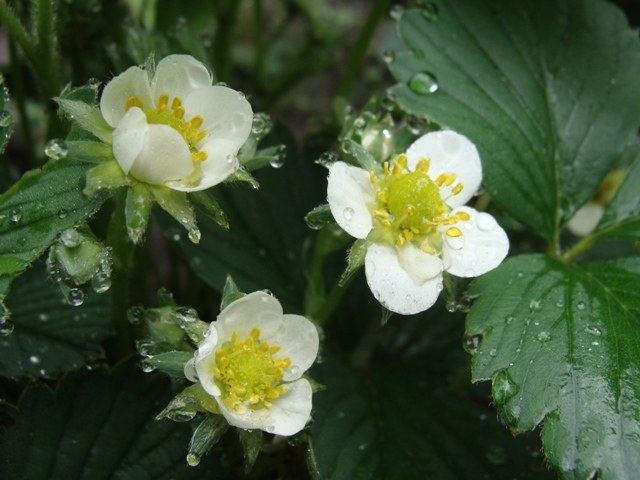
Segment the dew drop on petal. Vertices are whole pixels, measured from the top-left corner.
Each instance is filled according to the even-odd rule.
[[[447,236],[444,237],[448,247],[455,250],[459,250],[463,248],[465,243],[463,236],[455,237]],[[462,255],[458,254],[455,258],[459,261],[462,260]]]
[[[353,208],[349,207],[345,207],[343,211],[343,216],[346,221],[350,221],[353,218],[354,212]]]
[[[436,77],[432,73],[426,72],[418,72],[413,75],[409,81],[409,88],[414,92],[421,95],[427,95],[432,94],[439,89],[439,85]]]
[[[486,232],[493,231],[497,226],[497,222],[492,215],[482,212],[477,215],[476,224],[479,230]]]

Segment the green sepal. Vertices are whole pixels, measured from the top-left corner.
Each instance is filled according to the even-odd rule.
[[[318,230],[329,224],[335,224],[335,220],[331,212],[329,204],[323,204],[316,207],[307,214],[304,219],[308,227],[314,230]]]
[[[189,452],[187,456],[187,461],[189,465],[194,466],[198,464],[202,456],[208,452],[213,445],[217,443],[222,436],[228,429],[229,425],[222,415],[208,415],[202,421],[195,430],[192,436],[189,447]]]
[[[167,289],[161,286],[157,293],[158,305],[161,307],[171,306],[173,307],[177,306],[174,298],[172,293]]]
[[[104,119],[99,109],[82,101],[68,99],[56,96],[55,100],[67,116],[78,124],[83,129],[89,132],[104,142],[110,144],[112,143],[112,133],[113,129]]]
[[[389,310],[385,307],[381,305],[381,324],[382,326],[386,325],[391,318],[394,314],[395,313]]]
[[[124,173],[115,159],[101,163],[87,172],[86,179],[86,184],[82,192],[87,196],[92,196],[101,190],[109,190],[119,188],[129,184],[129,179]]]
[[[377,173],[382,172],[382,166],[363,146],[350,139],[345,139],[342,143],[342,149],[348,161],[368,171],[373,171]]]
[[[179,378],[184,378],[184,367],[187,362],[193,358],[193,352],[177,351],[171,351],[151,356],[143,360],[143,364],[163,372],[171,376]]]
[[[207,191],[197,191],[189,194],[189,200],[205,214],[213,220],[219,225],[225,229],[229,229],[229,222],[225,213],[213,195]]]
[[[201,233],[197,226],[196,217],[192,207],[187,198],[186,193],[177,191],[164,186],[148,185],[146,186],[152,193],[160,207],[173,217],[187,229],[189,238],[194,244],[200,242]]]
[[[224,181],[226,183],[231,183],[240,181],[250,183],[253,188],[257,189],[259,188],[259,184],[257,180],[241,165],[233,174],[227,177]]]
[[[125,213],[127,232],[128,236],[134,244],[140,244],[146,231],[151,210],[155,202],[153,194],[149,190],[144,184],[135,181],[129,190],[128,188],[125,205]]]
[[[147,340],[150,341],[153,348],[153,353],[161,353],[175,349],[185,351],[193,348],[186,340],[185,334],[181,327],[174,323],[158,322],[148,322],[147,327],[148,336]]]
[[[347,260],[347,266],[345,270],[342,274],[339,280],[339,285],[344,286],[359,269],[364,265],[368,242],[364,239],[357,239],[353,244],[349,252]]]
[[[77,228],[68,229],[62,232],[57,242],[50,249],[48,264],[55,269],[60,269],[65,281],[69,280],[75,285],[81,285],[91,280],[102,267],[106,259],[109,271],[104,273],[110,274],[110,256],[104,244],[97,239],[85,224]]]
[[[253,156],[242,161],[242,165],[249,171],[257,170],[268,166],[281,165],[286,155],[286,145],[278,145],[276,146],[270,147],[256,151]]]
[[[187,421],[193,419],[197,412],[219,414],[219,408],[215,399],[204,390],[200,383],[196,383],[187,387],[175,396],[163,410],[156,416],[156,420],[160,420],[166,418],[176,421]]]
[[[246,430],[238,428],[236,431],[243,449],[244,467],[244,472],[248,474],[253,467],[262,447],[263,441],[263,432],[260,430]]]
[[[318,392],[325,391],[327,387],[323,384],[317,381],[306,374],[301,377],[308,381],[311,387],[312,391],[312,393],[316,393]]]
[[[222,298],[220,308],[221,311],[225,309],[229,305],[240,298],[244,297],[246,294],[240,291],[232,277],[229,275],[227,275],[225,283],[222,294]]]
[[[201,343],[204,339],[209,326],[209,324],[200,320],[195,309],[188,307],[180,307],[176,308],[167,308],[170,317],[187,335],[196,345]]]
[[[83,162],[92,163],[104,162],[105,161],[114,160],[113,152],[111,145],[90,140],[77,140],[75,141],[66,141],[65,145],[67,149],[67,156]]]

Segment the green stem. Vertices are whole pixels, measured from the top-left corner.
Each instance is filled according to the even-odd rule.
[[[597,244],[599,240],[599,235],[589,235],[580,240],[569,249],[560,256],[560,260],[567,263],[571,263],[578,258],[587,251]]]
[[[231,79],[232,61],[231,55],[233,42],[233,36],[239,3],[235,0],[227,1],[214,0],[214,7],[217,13],[218,25],[214,38],[213,52],[214,54],[214,63],[216,70],[216,75],[219,81],[227,82]]]
[[[253,4],[254,14],[255,45],[256,50],[255,65],[254,64],[255,75],[258,80],[258,84],[262,84],[263,79],[265,48],[263,34],[263,23],[262,0],[254,0]]]
[[[377,26],[383,15],[388,11],[390,4],[390,0],[376,0],[362,29],[355,45],[337,89],[337,96],[347,96],[350,91],[357,76]]]
[[[35,151],[35,145],[31,129],[31,124],[26,111],[26,94],[24,86],[24,81],[22,73],[21,63],[18,59],[18,54],[16,43],[11,37],[8,42],[9,47],[11,76],[13,80],[13,94],[17,108],[18,114],[20,118],[20,127],[22,132],[23,142],[29,168],[36,168],[37,164],[37,157]]]
[[[32,63],[35,58],[35,48],[29,35],[13,10],[8,5],[5,0],[0,0],[0,23],[4,24],[8,31],[10,37],[19,44],[25,54]]]
[[[120,359],[130,354],[134,351],[132,340],[131,327],[127,316],[130,299],[131,268],[133,261],[133,245],[129,240],[126,227],[125,208],[127,189],[122,189],[115,196],[115,209],[110,220],[107,235],[107,243],[111,247],[113,256],[112,285],[111,289],[112,311],[112,323],[116,336],[114,340],[114,352],[116,359]]]

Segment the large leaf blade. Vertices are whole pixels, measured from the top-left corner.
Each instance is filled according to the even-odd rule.
[[[65,378],[55,392],[41,386],[29,387],[20,399],[15,425],[0,430],[0,477],[4,479],[40,480],[51,479],[130,479],[151,480],[177,478],[185,479],[211,477],[219,478],[224,469],[207,462],[196,468],[186,466],[186,456],[190,430],[186,425],[167,421],[156,421],[155,417],[170,398],[171,393],[167,381],[159,376],[143,374],[131,361],[111,372],[101,371],[78,373]]]
[[[524,255],[511,259],[473,284],[471,294],[480,296],[474,305],[468,318],[467,335],[483,336],[472,362],[472,373],[475,380],[493,379],[493,398],[503,418],[519,431],[526,431],[543,422],[543,443],[547,456],[566,478],[589,479],[597,470],[601,479],[633,479],[640,470],[640,458],[637,454],[640,448],[640,376],[637,368],[640,363],[640,296],[636,287],[640,282],[640,257],[585,264],[584,268],[567,265],[544,255]]]
[[[400,105],[411,113],[427,116],[470,137],[477,145],[483,159],[485,185],[497,202],[514,217],[549,239],[556,238],[560,228],[591,195],[635,133],[640,122],[640,95],[636,80],[640,74],[640,45],[620,11],[605,2],[590,0],[554,2],[547,0],[533,4],[522,1],[467,1],[437,1],[439,13],[437,21],[430,21],[418,11],[407,12],[398,24],[400,35],[411,51],[397,54],[390,68],[400,83],[394,90]],[[410,86],[414,75],[421,72],[434,74],[440,87],[432,94],[418,94]]]
[[[0,268],[0,294],[6,294],[12,278],[24,270],[43,253],[61,232],[76,225],[94,213],[100,207],[107,197],[107,193],[101,192],[91,197],[85,196],[82,192],[87,171],[94,165],[70,159],[50,162],[41,169],[28,172],[10,189],[0,197]]]
[[[41,265],[34,268],[16,280],[13,288],[6,301],[15,327],[12,334],[0,340],[0,375],[11,377],[50,377],[69,370],[105,359],[101,344],[111,333],[111,320],[108,294],[99,295],[95,294],[89,295],[82,305],[77,307],[65,304],[62,300],[62,294],[54,285]]]

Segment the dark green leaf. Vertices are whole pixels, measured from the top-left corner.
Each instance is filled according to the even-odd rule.
[[[491,416],[473,402],[442,393],[443,378],[426,374],[419,362],[372,369],[370,373],[345,368],[329,361],[320,366],[318,377],[328,388],[314,396],[315,414],[311,429],[313,462],[319,471],[318,478],[359,480],[373,478],[382,480],[506,478],[535,479],[548,478],[548,473],[536,460],[531,458]]]
[[[624,182],[621,186],[611,203],[605,211],[602,219],[596,229],[595,233],[603,236],[636,239],[640,239],[640,157],[631,168]]]
[[[261,450],[263,439],[263,432],[260,430],[252,430],[236,429],[243,448],[244,456],[244,467],[245,473],[250,472]]]
[[[28,172],[9,190],[0,197],[0,276],[5,277],[7,289],[11,278],[23,271],[40,256],[61,232],[78,224],[94,213],[107,198],[107,194],[100,193],[88,198],[82,192],[86,174],[91,166],[69,159],[49,163],[39,170]]]
[[[640,41],[620,11],[612,5],[598,0],[547,0],[534,2],[503,0],[436,1],[438,19],[430,20],[418,10],[408,11],[398,23],[399,34],[411,52],[398,52],[391,66],[394,75],[401,84],[393,89],[398,102],[407,112],[426,116],[471,138],[477,145],[483,161],[485,187],[500,205],[515,218],[549,239],[556,237],[560,228],[592,194],[619,155],[634,136],[640,123],[640,90],[636,87],[640,72]]]
[[[227,275],[231,275],[244,292],[249,292],[269,288],[287,309],[300,308],[304,295],[304,285],[302,253],[313,234],[304,223],[304,215],[326,195],[326,184],[317,178],[323,178],[322,169],[310,163],[304,164],[290,156],[281,169],[266,168],[255,173],[262,187],[256,190],[241,184],[216,186],[216,196],[229,219],[230,230],[225,230],[206,218],[199,216],[198,223],[202,232],[202,238],[197,246],[187,241],[178,229],[166,221],[169,237],[177,240],[195,272],[203,279],[219,291],[223,288]],[[283,142],[283,135],[281,131],[278,137],[268,143],[287,143],[290,152],[295,151],[290,136],[288,142]]]
[[[470,294],[481,296],[473,306],[468,319],[467,335],[481,339],[473,360],[473,376],[475,380],[493,379],[493,398],[502,416],[516,431],[526,431],[543,422],[543,442],[547,458],[568,478],[591,479],[597,470],[599,479],[635,479],[640,468],[640,411],[638,407],[640,396],[640,331],[637,326],[640,315],[640,257],[584,264],[582,268],[567,265],[544,255],[527,255],[513,258],[474,282]]]
[[[103,359],[104,355],[100,343],[110,335],[110,311],[108,294],[89,294],[81,306],[76,307],[65,304],[60,291],[51,281],[43,267],[39,265],[28,272],[17,280],[6,302],[10,312],[15,328],[12,334],[0,340],[0,375],[13,377],[36,376],[54,376],[62,372]]]
[[[104,371],[72,375],[64,379],[55,392],[41,386],[31,387],[23,394],[18,405],[19,413],[14,426],[0,431],[0,478],[11,480],[47,480],[55,478],[74,479],[134,479],[138,480],[222,478],[232,478],[220,467],[214,467],[211,462],[194,469],[186,465],[187,446],[190,432],[186,425],[168,421],[155,421],[154,417],[170,397],[168,382],[159,376],[144,374],[130,361],[109,374]]]

